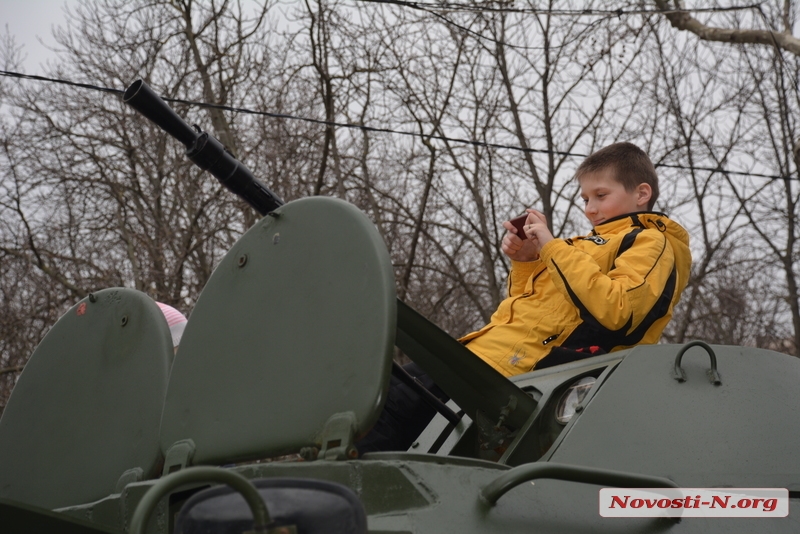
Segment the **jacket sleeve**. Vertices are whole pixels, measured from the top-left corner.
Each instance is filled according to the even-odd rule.
[[[605,275],[593,257],[560,239],[555,239],[544,246],[540,254],[556,287],[578,308],[582,316],[588,314],[606,329],[617,331],[624,327],[635,328],[657,304],[665,291],[675,265],[674,253],[665,236],[656,229],[646,229],[637,234],[632,245],[614,259],[611,269]]]
[[[528,281],[533,273],[541,266],[541,260],[536,260],[529,262],[520,262],[511,260],[511,272],[509,273],[507,287],[507,297],[514,297],[523,294],[526,288]]]

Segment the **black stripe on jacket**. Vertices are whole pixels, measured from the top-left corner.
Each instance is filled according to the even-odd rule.
[[[677,269],[674,264],[663,290],[656,302],[636,328],[628,334],[633,321],[633,314],[619,330],[613,330],[605,327],[593,316],[571,288],[566,278],[554,260],[553,264],[562,280],[573,303],[578,309],[582,321],[560,346],[567,349],[575,349],[593,346],[599,346],[607,352],[618,346],[630,346],[639,343],[653,324],[667,314],[677,285]],[[624,236],[616,257],[618,257],[630,248],[641,230],[637,228]]]

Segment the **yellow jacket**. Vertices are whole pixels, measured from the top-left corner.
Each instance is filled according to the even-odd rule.
[[[598,346],[607,352],[624,349],[634,345],[656,343],[672,315],[672,311],[688,281],[691,263],[688,234],[681,226],[660,213],[639,212],[614,218],[599,225],[587,236],[552,240],[543,247],[538,260],[531,262],[513,262],[508,284],[508,297],[501,302],[487,326],[462,338],[461,342],[505,376],[510,376],[530,371],[557,346],[574,349]]]

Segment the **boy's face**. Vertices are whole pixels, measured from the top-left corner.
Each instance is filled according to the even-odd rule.
[[[648,203],[651,197],[652,191],[649,185],[642,183],[633,191],[627,191],[623,185],[615,179],[615,169],[607,168],[598,171],[584,174],[580,179],[581,196],[585,205],[584,209],[586,217],[596,226],[615,217],[629,213],[646,211]]]

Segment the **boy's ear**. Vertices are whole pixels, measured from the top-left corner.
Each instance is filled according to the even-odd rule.
[[[647,206],[649,202],[652,197],[652,189],[650,185],[646,183],[640,183],[637,187],[636,191],[637,199],[637,206]]]

